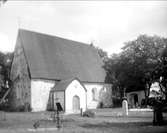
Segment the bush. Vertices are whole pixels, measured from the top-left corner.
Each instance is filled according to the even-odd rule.
[[[113,107],[122,107],[122,100],[119,98],[117,98],[113,97]]]
[[[83,117],[91,117],[91,118],[95,117],[95,112],[94,112],[91,110],[85,110],[87,111],[83,112]]]

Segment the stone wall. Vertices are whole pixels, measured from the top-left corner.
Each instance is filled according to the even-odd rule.
[[[18,36],[17,41],[14,54],[14,58],[12,63],[11,74],[11,79],[13,82],[12,89],[10,93],[10,100],[12,108],[20,108],[18,107],[22,106],[29,104],[30,105],[31,98],[30,85],[30,78],[29,74],[28,67],[26,60],[26,59],[23,48],[21,44],[20,38]]]

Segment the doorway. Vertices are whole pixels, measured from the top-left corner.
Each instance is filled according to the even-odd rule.
[[[78,112],[80,109],[80,98],[76,95],[74,96],[73,97],[73,110],[74,112]]]

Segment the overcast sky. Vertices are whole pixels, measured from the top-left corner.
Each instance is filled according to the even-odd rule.
[[[0,51],[13,51],[16,41],[17,36],[18,28],[22,28],[35,31],[53,35],[74,40],[90,44],[92,42],[97,46],[105,50],[110,54],[120,52],[121,47],[123,46],[124,42],[135,39],[139,34],[157,35],[167,37],[167,1],[133,1],[135,2],[129,1],[90,1],[78,1],[80,2],[70,1],[49,1],[12,1],[8,0],[4,5],[0,7]]]

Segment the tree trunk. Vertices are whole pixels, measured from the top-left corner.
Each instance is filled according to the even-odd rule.
[[[147,107],[148,103],[148,102],[150,91],[151,84],[147,84],[144,92],[145,92],[145,109]]]
[[[147,103],[147,98],[148,100],[146,93],[146,89],[144,90],[145,96],[144,106],[146,109]]]
[[[147,91],[149,90],[145,89],[144,93],[145,91],[145,103],[144,107],[146,108],[148,103],[148,92]]]

